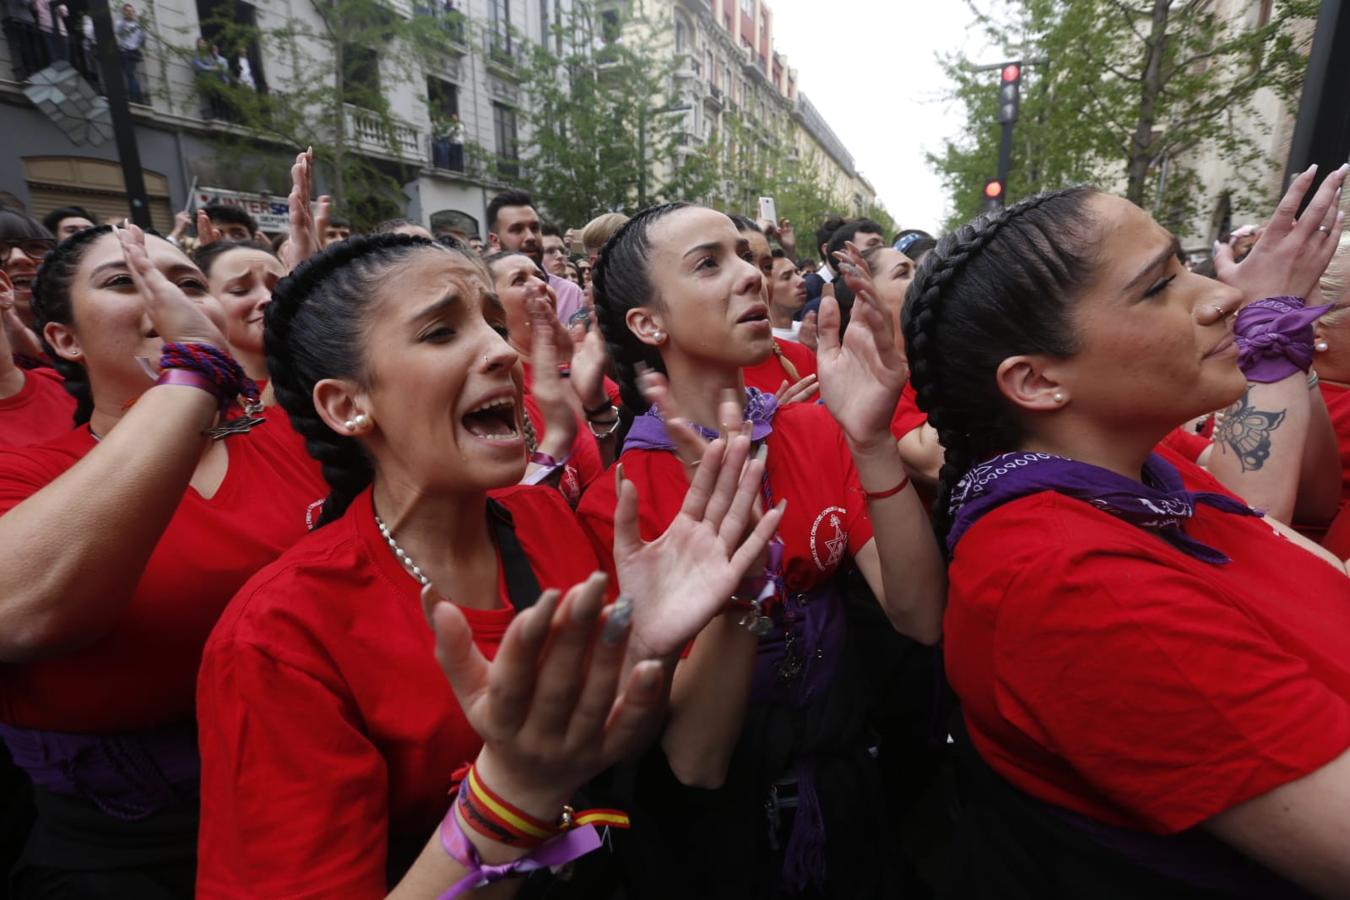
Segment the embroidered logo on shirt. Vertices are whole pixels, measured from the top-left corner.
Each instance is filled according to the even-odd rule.
[[[847,548],[848,536],[843,527],[847,509],[837,506],[831,506],[822,511],[815,519],[810,532],[810,548],[814,562],[821,571],[827,571],[835,567],[841,560]],[[823,524],[827,526],[826,532],[820,533]],[[823,560],[821,554],[822,549],[826,555]]]
[[[322,498],[313,502],[307,507],[305,515],[306,526],[308,531],[313,531],[316,526],[317,515],[322,511],[326,498]]]

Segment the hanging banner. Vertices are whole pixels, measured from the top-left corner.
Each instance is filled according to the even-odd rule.
[[[191,196],[196,209],[213,203],[222,205],[239,207],[253,217],[263,231],[273,233],[285,232],[288,228],[289,216],[287,197],[264,194],[240,192],[201,186]]]

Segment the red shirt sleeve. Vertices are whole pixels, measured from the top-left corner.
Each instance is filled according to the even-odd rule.
[[[914,429],[921,427],[927,423],[927,416],[917,406],[917,394],[911,384],[907,381],[903,389],[891,423],[891,432],[897,441]]]
[[[321,678],[272,657],[254,645],[232,641],[210,643],[199,680],[200,744],[221,761],[232,760],[231,770],[203,785],[203,805],[211,803],[211,818],[231,826],[203,831],[199,845],[198,897],[376,898],[385,896],[389,780],[382,755],[362,732],[355,710],[341,700],[342,689],[325,684]],[[249,702],[266,696],[267,703]]]
[[[64,389],[64,381],[55,370],[43,367],[24,370],[24,384],[18,393],[0,400],[0,448],[15,448],[41,444],[51,441],[72,430],[75,399]]]
[[[1077,528],[1072,535],[1042,497],[1019,501],[1020,512],[975,528],[999,527],[1000,538],[1017,528],[1039,527],[1038,551],[1026,552],[1026,543],[1012,537],[1010,551],[1023,554],[1000,572],[959,558],[961,550],[981,552],[977,546],[961,547],[953,567],[953,595],[997,596],[999,580],[1007,583],[990,607],[956,602],[949,608],[948,667],[954,688],[961,694],[976,745],[994,768],[1019,787],[1047,801],[1099,818],[1103,806],[1120,812],[1118,824],[1163,833],[1185,830],[1239,803],[1309,774],[1350,746],[1350,705],[1250,616],[1216,596],[1210,582],[1156,561],[1137,546]],[[983,590],[971,591],[971,568],[982,571]]]
[[[1200,456],[1210,444],[1210,440],[1193,431],[1181,427],[1171,430],[1161,443],[1192,463],[1197,462]]]

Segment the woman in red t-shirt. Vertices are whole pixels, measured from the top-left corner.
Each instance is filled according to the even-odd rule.
[[[573,354],[573,339],[556,318],[556,300],[542,270],[525,253],[506,251],[485,258],[506,316],[507,340],[521,359],[527,448],[532,457],[536,453],[543,459],[567,460],[558,470],[557,485],[571,506],[575,506],[586,486],[599,477],[613,457],[617,413],[605,392],[603,344],[597,335],[581,336]],[[541,321],[553,317],[550,359],[560,354],[571,363],[563,370],[553,361],[546,372],[535,370],[532,357],[537,336],[531,324],[537,313]]]
[[[277,282],[286,275],[287,268],[270,249],[251,241],[231,241],[219,240],[198,249],[192,257],[208,278],[210,290],[222,307],[225,325],[224,333],[233,354],[248,375],[257,382],[264,383],[268,380],[263,347],[263,313]]]
[[[0,723],[11,754],[34,782],[38,817],[15,877],[21,895],[45,890],[59,895],[189,896],[194,882],[197,770],[193,693],[202,645],[228,599],[246,579],[306,533],[306,512],[323,491],[313,464],[289,452],[272,427],[235,414],[219,440],[204,436],[227,398],[234,413],[237,378],[214,380],[161,357],[166,342],[224,347],[218,311],[200,270],[167,240],[102,226],[70,237],[48,256],[35,284],[33,305],[49,354],[76,396],[83,424],[53,442],[0,454]],[[158,383],[141,367],[138,356],[167,365]]]
[[[275,393],[320,460],[331,487],[315,532],[244,586],[213,633],[202,663],[198,692],[203,768],[198,896],[277,896],[383,897],[389,889],[443,891],[465,874],[434,836],[459,769],[470,763],[507,800],[551,820],[581,780],[634,747],[638,734],[612,735],[599,747],[608,700],[578,706],[571,736],[564,744],[543,732],[505,757],[490,732],[483,750],[482,722],[456,702],[433,656],[432,608],[449,598],[464,623],[458,655],[492,657],[509,642],[513,620],[539,593],[585,581],[598,565],[568,504],[551,488],[516,485],[527,467],[516,353],[508,341],[508,315],[481,260],[422,238],[381,234],[332,246],[281,281],[267,310],[266,344]],[[773,532],[776,514],[741,541],[763,466],[753,462],[740,477],[749,444],[742,438],[727,451],[726,477],[719,478],[720,447],[710,451],[682,514],[665,535],[645,546],[636,538],[634,489],[625,486],[614,553],[619,588],[633,597],[633,661],[654,657],[673,667],[675,653],[715,614]],[[566,725],[577,685],[540,683],[539,719]],[[532,676],[510,666],[493,692],[529,694]],[[562,615],[597,615],[599,589],[585,603],[564,601]],[[442,667],[464,664],[442,654]],[[532,328],[552,329],[545,315]]]
[[[889,321],[868,297],[859,302],[841,347],[837,305],[827,301],[820,316],[820,386],[825,405],[799,402],[779,408],[771,395],[744,387],[741,371],[770,355],[772,337],[762,298],[762,276],[745,237],[724,214],[685,203],[647,209],[628,222],[603,250],[592,281],[597,313],[610,350],[631,424],[620,463],[641,494],[643,535],[657,535],[677,510],[699,431],[740,429],[742,418],[767,456],[764,508],[786,502],[780,544],[770,559],[762,585],[741,590],[761,611],[728,613],[703,630],[675,672],[670,719],[661,742],[668,770],[683,785],[702,789],[726,786],[724,813],[704,814],[725,823],[727,832],[686,828],[676,811],[688,798],[674,786],[650,811],[651,827],[635,831],[640,854],[665,847],[666,865],[644,873],[651,891],[662,877],[670,891],[703,895],[767,895],[777,883],[799,889],[829,873],[835,890],[870,874],[842,864],[876,835],[865,835],[864,815],[836,817],[838,770],[867,771],[866,747],[853,720],[829,735],[799,726],[823,708],[845,666],[846,627],[834,575],[851,559],[897,630],[927,644],[937,641],[944,587],[939,554],[929,538],[926,513],[906,478],[887,426],[903,379]],[[610,538],[614,492],[602,478],[585,495],[579,513],[602,549]],[[762,828],[765,803],[783,778],[800,787],[803,805],[790,829]],[[749,705],[752,720],[767,710],[795,723],[760,748],[758,729],[745,724],[747,739],[767,756],[752,761],[736,755]],[[669,386],[655,393],[660,408],[649,410],[636,382],[639,365],[664,374]],[[780,837],[792,847],[777,865],[765,865]],[[732,832],[745,854],[711,835]],[[677,408],[684,422],[666,421]]]
[[[1289,896],[1293,885],[1335,897],[1350,883],[1350,656],[1350,580],[1341,564],[1285,526],[1260,517],[1199,468],[1157,444],[1172,428],[1239,398],[1254,410],[1287,409],[1285,418],[1251,414],[1242,446],[1252,466],[1300,453],[1308,416],[1306,365],[1312,354],[1311,310],[1301,310],[1342,227],[1333,202],[1346,170],[1330,175],[1297,221],[1298,201],[1312,183],[1311,171],[1297,178],[1256,247],[1239,266],[1221,250],[1218,282],[1189,272],[1178,259],[1176,239],[1131,202],[1083,187],[1042,194],[964,226],[942,240],[916,278],[904,314],[906,348],[918,397],[946,447],[935,526],[951,552],[944,649],[949,679],[963,706],[969,800],[950,887],[956,896],[1116,897]]]
[[[31,350],[32,334],[17,316],[13,286],[7,274],[0,269],[0,449],[16,448],[44,442],[59,437],[73,426],[74,399],[65,391],[61,378],[55,371],[44,366],[27,369],[18,364],[12,335],[25,343],[25,350]]]
[[[1334,304],[1334,309],[1316,322],[1315,365],[1321,391],[1337,441],[1342,479],[1337,508],[1340,512],[1350,506],[1350,236],[1342,236],[1337,252],[1320,282],[1323,299]]]

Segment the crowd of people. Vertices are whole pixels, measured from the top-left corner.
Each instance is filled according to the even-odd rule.
[[[796,228],[681,202],[552,225],[525,191],[504,190],[487,206],[486,237],[395,218],[358,231],[313,191],[312,155],[296,156],[286,233],[269,236],[240,208],[217,204],[180,216],[166,238],[71,206],[38,219],[0,208],[0,858],[12,897],[128,897],[1047,898],[1350,897],[1350,249],[1339,201],[1349,167],[1298,176],[1267,222],[1215,247],[1212,278],[1185,265],[1178,240],[1127,200],[1084,186],[1037,194],[940,236],[830,216],[798,247]]]

